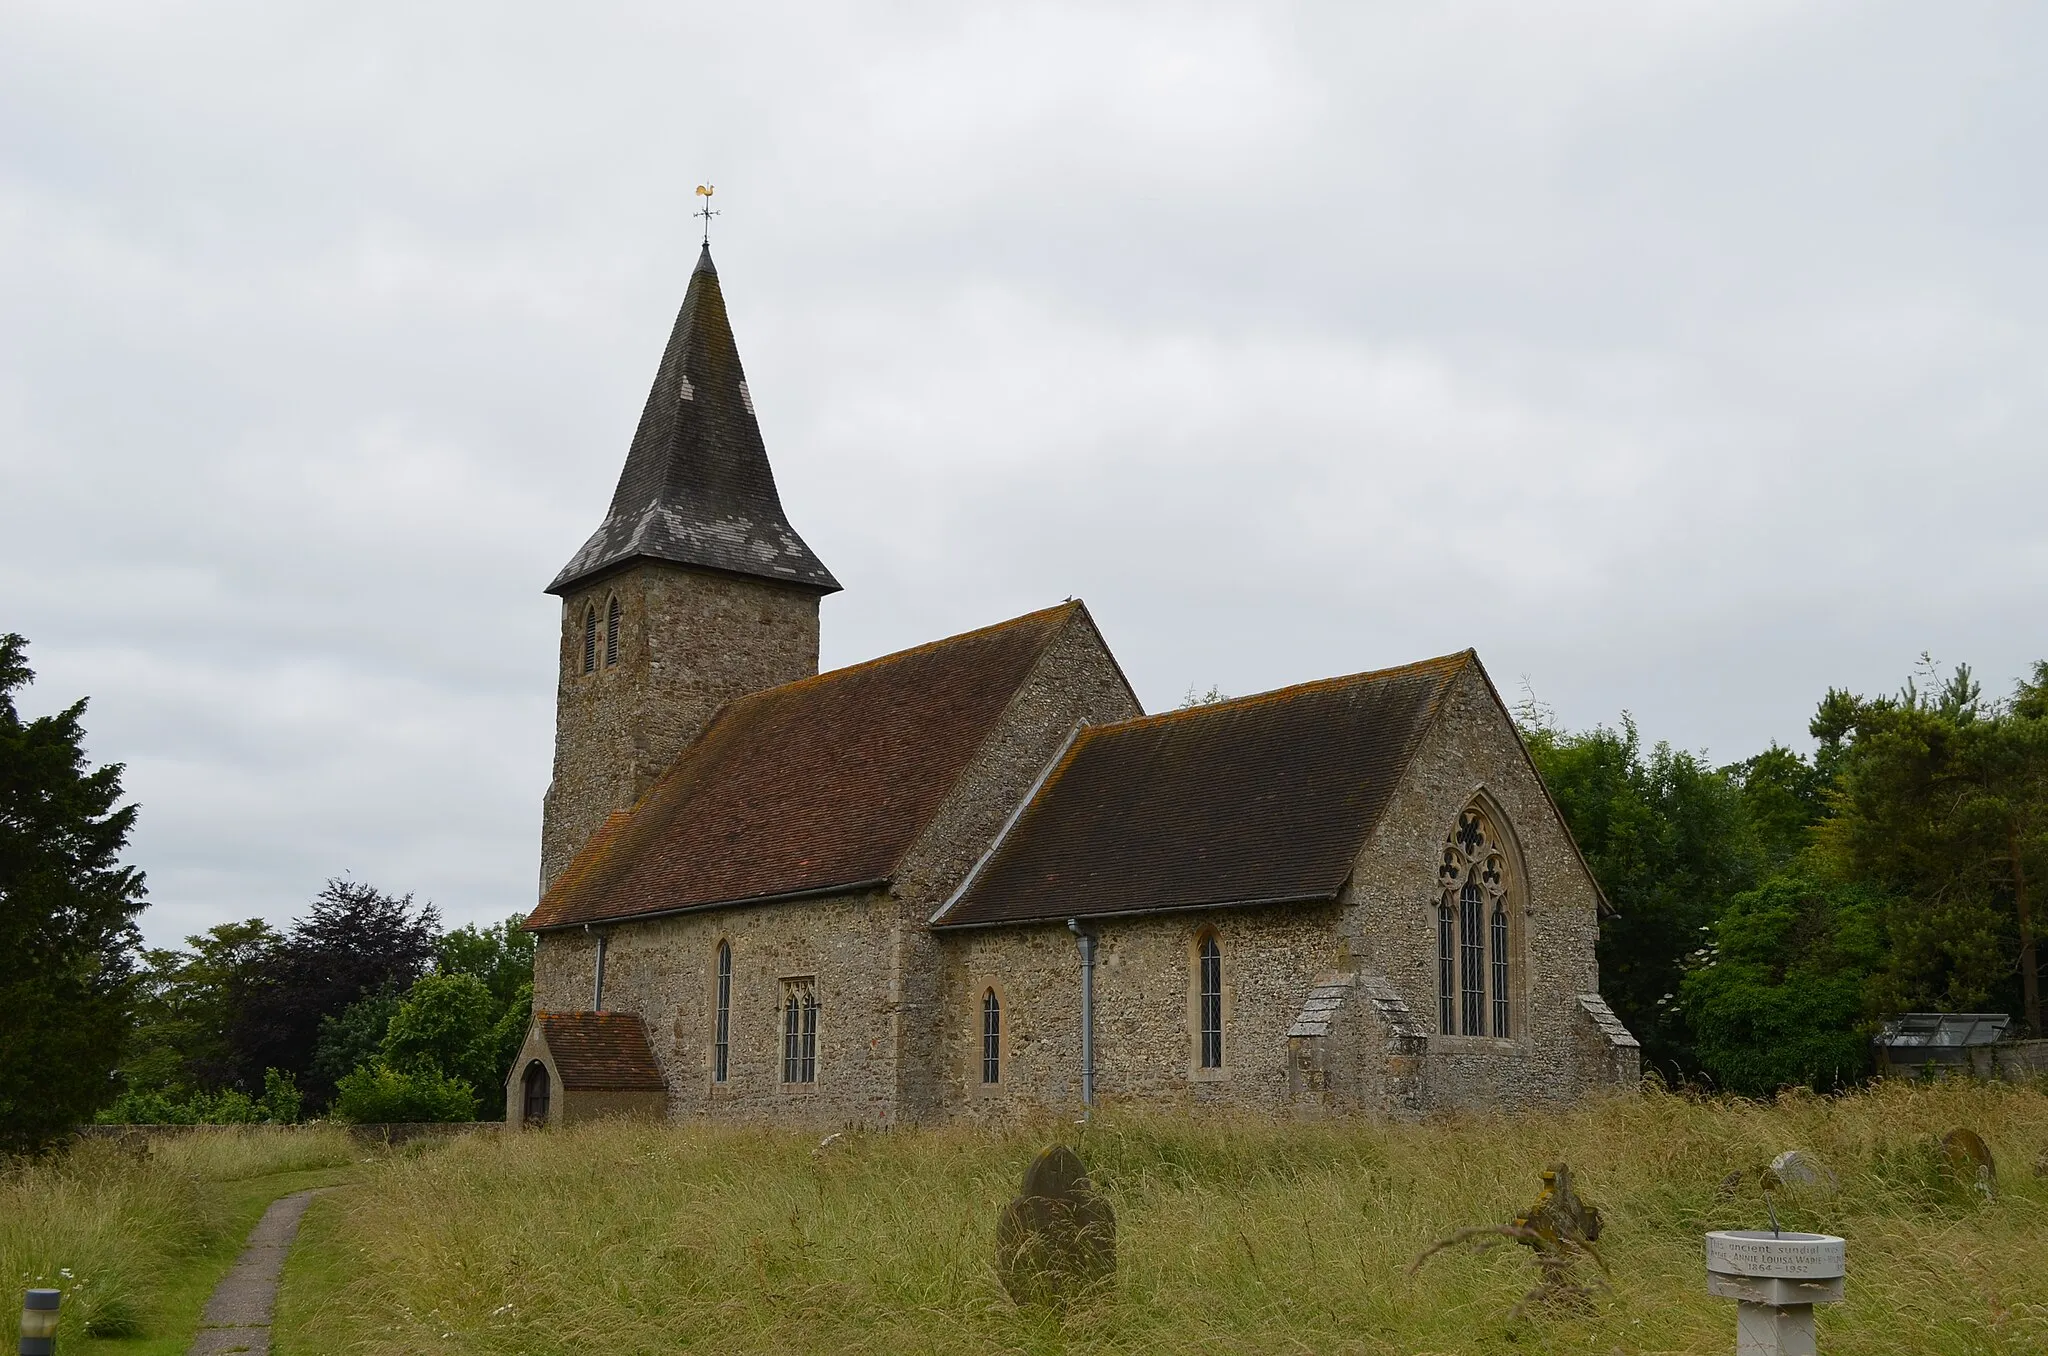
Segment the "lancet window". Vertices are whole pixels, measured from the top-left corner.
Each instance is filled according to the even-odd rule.
[[[1438,877],[1437,922],[1438,1021],[1441,1034],[1508,1038],[1511,1033],[1511,937],[1508,858],[1501,837],[1485,810],[1476,804],[1464,811],[1444,841]]]
[[[984,993],[982,1005],[982,1083],[994,1085],[1000,1082],[1001,1062],[1002,1025],[1000,998],[991,987]]]
[[[607,613],[605,635],[605,663],[607,667],[615,666],[619,659],[622,606],[618,597],[614,594],[609,600]]]
[[[1199,1060],[1200,1068],[1214,1070],[1223,1068],[1223,1007],[1222,956],[1217,938],[1212,932],[1202,936],[1198,948],[1199,1017],[1200,1037]]]
[[[730,1039],[730,1012],[732,981],[732,955],[729,942],[720,941],[716,954],[716,975],[714,1053],[714,1081],[721,1083],[727,1081],[729,1069]]]
[[[598,628],[597,611],[593,605],[585,609],[582,661],[582,673],[589,674],[595,672],[597,665],[597,646]]]

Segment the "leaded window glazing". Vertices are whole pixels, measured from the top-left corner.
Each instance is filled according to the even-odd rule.
[[[808,1084],[816,1081],[816,1065],[819,1010],[814,978],[784,980],[783,1023],[783,1083]]]
[[[1492,1035],[1506,1039],[1509,1035],[1509,998],[1508,921],[1504,898],[1497,897],[1494,902],[1490,932],[1492,995]]]
[[[1466,810],[1444,840],[1438,876],[1437,926],[1439,1031],[1447,1035],[1509,1037],[1512,1006],[1511,929],[1508,899],[1508,860],[1501,840],[1485,811],[1476,805]]]
[[[714,1041],[714,1080],[721,1083],[727,1080],[729,1064],[730,1011],[732,978],[732,958],[730,944],[721,941],[717,950],[716,1007]]]
[[[1220,947],[1215,935],[1205,935],[1200,942],[1199,959],[1200,1066],[1205,1069],[1221,1069],[1223,1065],[1223,1039],[1221,961]]]
[[[1446,900],[1438,905],[1438,975],[1440,1032],[1447,1035],[1456,1034],[1456,1003],[1457,983],[1455,965],[1455,918],[1453,909]]]
[[[1000,1000],[992,988],[985,992],[982,1005],[982,1083],[995,1084],[1000,1081],[1001,1047],[1001,1015]]]

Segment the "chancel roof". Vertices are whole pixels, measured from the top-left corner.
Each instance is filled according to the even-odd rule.
[[[1094,917],[1235,905],[1335,900],[1455,678],[1478,659],[1469,651],[1402,667],[1307,684],[1275,692],[1082,730],[1058,760],[1023,811],[933,924],[943,928]]]
[[[630,813],[615,814],[597,831],[545,895],[525,926],[534,930],[657,915],[713,906],[875,887],[883,885],[979,751],[1050,643],[1084,608],[1076,601],[854,666],[729,701]]]
[[[642,1020],[637,1014],[609,1012],[541,1012],[535,1016],[564,1088],[573,1091],[665,1091],[666,1086],[651,1051]]]
[[[788,522],[780,501],[707,244],[701,254],[663,356],[604,523],[562,569],[546,591],[562,595],[580,583],[639,557],[790,582],[825,593],[841,586]]]

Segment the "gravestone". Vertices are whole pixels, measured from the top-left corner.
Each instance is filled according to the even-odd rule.
[[[1020,1194],[1003,1209],[997,1228],[997,1269],[1006,1290],[1019,1305],[1063,1305],[1113,1280],[1115,1268],[1115,1225],[1113,1209],[1094,1189],[1080,1158],[1066,1146],[1056,1146],[1041,1153],[1026,1172]]]
[[[1943,1136],[1940,1145],[1943,1157],[1950,1169],[1963,1183],[1983,1193],[1988,1200],[1996,1195],[1996,1165],[1990,1149],[1976,1132],[1967,1128],[1955,1128]]]

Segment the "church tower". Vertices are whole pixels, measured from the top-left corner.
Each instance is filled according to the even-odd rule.
[[[818,672],[820,599],[841,587],[789,524],[780,502],[707,244],[695,267],[604,522],[545,590],[563,599],[554,772],[544,805],[541,880],[543,893],[609,813],[630,807],[728,699]]]

